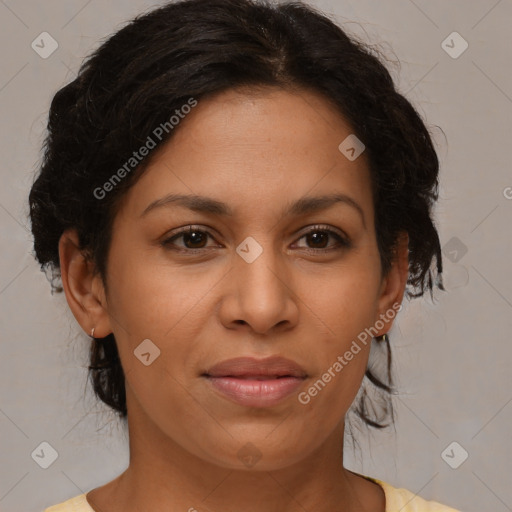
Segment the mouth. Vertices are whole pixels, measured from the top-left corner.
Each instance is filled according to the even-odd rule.
[[[212,367],[201,375],[209,384],[216,393],[232,402],[248,407],[271,407],[279,404],[292,395],[303,383],[307,376],[306,372],[294,361],[279,357],[275,357],[258,360],[254,358],[245,357],[232,359],[222,362]]]
[[[273,377],[271,376],[263,376],[235,377],[231,376],[213,377],[206,374],[205,378],[215,392],[219,393],[222,397],[230,401],[246,407],[253,407],[260,408],[271,407],[280,404],[297,391],[304,381],[306,377],[282,376]]]
[[[226,360],[216,364],[207,370],[202,374],[211,377],[228,377],[259,380],[289,377],[297,377],[302,378],[307,376],[306,372],[299,364],[292,360],[281,357],[274,356],[262,359],[258,359],[251,357],[242,357]]]
[[[202,375],[206,377],[219,378],[230,378],[244,380],[253,380],[262,381],[279,379],[293,377],[295,376],[287,374],[285,375],[230,375],[214,376],[207,374]]]

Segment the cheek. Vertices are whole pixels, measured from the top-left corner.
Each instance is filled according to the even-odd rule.
[[[332,269],[319,282],[318,277],[313,276],[309,282],[309,288],[314,291],[309,294],[306,304],[310,306],[326,324],[325,330],[346,341],[355,337],[366,328],[370,326],[375,319],[378,307],[378,292],[380,285],[379,267],[375,265],[374,258],[366,257],[358,254],[343,262],[338,268]]]
[[[134,257],[122,257],[112,254],[112,261],[116,262],[115,275],[111,281],[111,285],[113,299],[109,306],[115,318],[125,322],[129,326],[130,336],[137,337],[154,337],[161,340],[168,334],[175,331],[185,319],[196,317],[202,310],[201,304],[210,290],[223,277],[210,267],[197,265],[191,268],[174,264],[162,264],[162,260],[155,262],[151,256],[145,257],[141,250],[139,255]]]
[[[318,334],[314,346],[309,347],[315,353],[310,356],[317,360],[317,372],[313,380],[318,383],[307,394],[317,402],[317,410],[333,407],[333,414],[347,409],[358,390],[365,373],[372,337],[365,331],[375,322],[377,311],[377,298],[380,275],[371,264],[364,264],[363,258],[329,273],[329,278],[323,279],[321,287],[309,287],[316,292],[309,294],[304,302],[313,313],[312,318],[316,325]],[[310,284],[315,280],[314,276]]]
[[[109,311],[129,392],[137,397],[137,401],[151,416],[169,422],[167,414],[172,411],[186,422],[186,418],[195,414],[199,417],[201,410],[191,411],[188,394],[183,392],[183,386],[188,384],[188,378],[197,371],[194,358],[201,349],[198,345],[208,314],[208,293],[222,277],[223,273],[218,276],[211,269],[200,271],[197,267],[194,272],[174,266],[151,263],[151,259],[142,257],[141,252],[139,257],[129,258],[113,254],[112,261],[116,262],[114,274],[111,278]],[[148,353],[149,365],[145,365],[141,354]]]
[[[150,339],[160,352],[152,367],[151,379],[163,378],[157,371],[163,372],[167,371],[178,378],[193,367],[192,357],[201,347],[196,347],[208,318],[212,313],[208,297],[223,278],[225,271],[205,265],[187,268],[169,264],[155,263],[149,256],[145,257],[143,251],[120,251],[111,254],[115,269],[110,275],[109,311],[123,366],[126,372],[135,369],[140,370],[140,364],[133,355],[143,340]],[[126,254],[136,254],[133,258]]]

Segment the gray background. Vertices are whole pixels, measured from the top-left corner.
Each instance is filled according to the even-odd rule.
[[[436,302],[420,298],[405,305],[391,334],[401,393],[395,399],[397,415],[396,432],[359,433],[360,452],[346,451],[347,467],[469,512],[512,510],[511,468],[512,402],[511,373],[512,282],[510,271],[512,208],[512,175],[510,171],[510,129],[512,108],[511,49],[512,4],[510,0],[445,1],[395,0],[362,0],[349,2],[331,1],[311,2],[336,18],[350,32],[382,48],[392,60],[400,59],[401,67],[389,66],[401,92],[416,106],[429,125],[441,159],[441,195],[436,215],[445,256],[445,277],[448,293],[438,293]],[[64,296],[50,296],[50,287],[30,253],[27,196],[39,160],[49,104],[54,93],[73,78],[84,55],[132,16],[159,4],[148,0],[112,1],[107,4],[94,0],[0,1],[0,43],[2,50],[0,88],[1,163],[0,220],[1,239],[0,306],[1,357],[0,362],[0,511],[34,512],[103,484],[120,474],[128,463],[127,436],[112,414],[94,399],[86,381],[88,339],[68,311]],[[50,33],[60,47],[44,60],[30,46],[42,31]],[[30,455],[46,440],[59,454],[48,470],[40,467]],[[441,45],[456,30],[470,45],[458,58],[451,57]],[[440,455],[455,440],[461,447],[448,452],[452,463],[460,462],[463,448],[470,456],[455,470]],[[447,40],[453,52],[461,48],[460,42]]]

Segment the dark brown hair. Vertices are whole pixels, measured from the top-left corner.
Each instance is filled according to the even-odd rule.
[[[58,246],[60,236],[67,227],[77,229],[81,249],[89,256],[107,286],[106,266],[113,220],[125,191],[135,183],[149,163],[152,153],[101,200],[95,193],[133,154],[161,124],[192,97],[198,100],[235,87],[274,87],[315,90],[337,107],[356,135],[365,145],[371,174],[375,215],[375,226],[383,273],[389,270],[399,234],[406,231],[409,236],[409,274],[406,297],[419,297],[436,285],[442,289],[442,261],[439,238],[432,217],[432,207],[438,196],[439,163],[428,129],[411,103],[397,91],[390,75],[376,50],[344,32],[337,24],[315,9],[299,2],[279,3],[245,0],[184,0],[170,3],[137,17],[108,39],[84,61],[76,78],[56,93],[51,104],[42,165],[30,192],[29,201],[35,255],[43,270],[52,269],[52,291],[63,291],[56,282],[60,277]],[[114,334],[102,339],[94,339],[91,346],[89,371],[96,395],[126,419],[127,415],[124,378]],[[381,393],[384,400],[391,391],[391,356],[388,342],[383,373],[368,366],[355,411],[369,425],[381,428],[392,409],[384,405],[379,413],[368,394]],[[169,130],[157,144],[164,144],[173,134]]]

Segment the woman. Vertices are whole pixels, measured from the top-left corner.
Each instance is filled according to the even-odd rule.
[[[411,104],[395,90],[391,77],[379,59],[315,9],[299,4],[272,5],[248,0],[187,0],[166,5],[139,17],[111,37],[83,65],[76,79],[56,93],[50,109],[45,158],[29,197],[36,258],[44,269],[50,268],[80,326],[91,336],[91,376],[96,394],[128,423],[131,464],[117,479],[46,510],[111,512],[143,510],[346,511],[451,511],[455,510],[343,467],[343,438],[347,414],[351,409],[369,426],[379,428],[389,423],[391,385],[389,331],[404,299],[441,287],[442,259],[431,210],[437,197],[439,162],[427,129]],[[370,348],[384,363],[385,372],[369,364]]]

